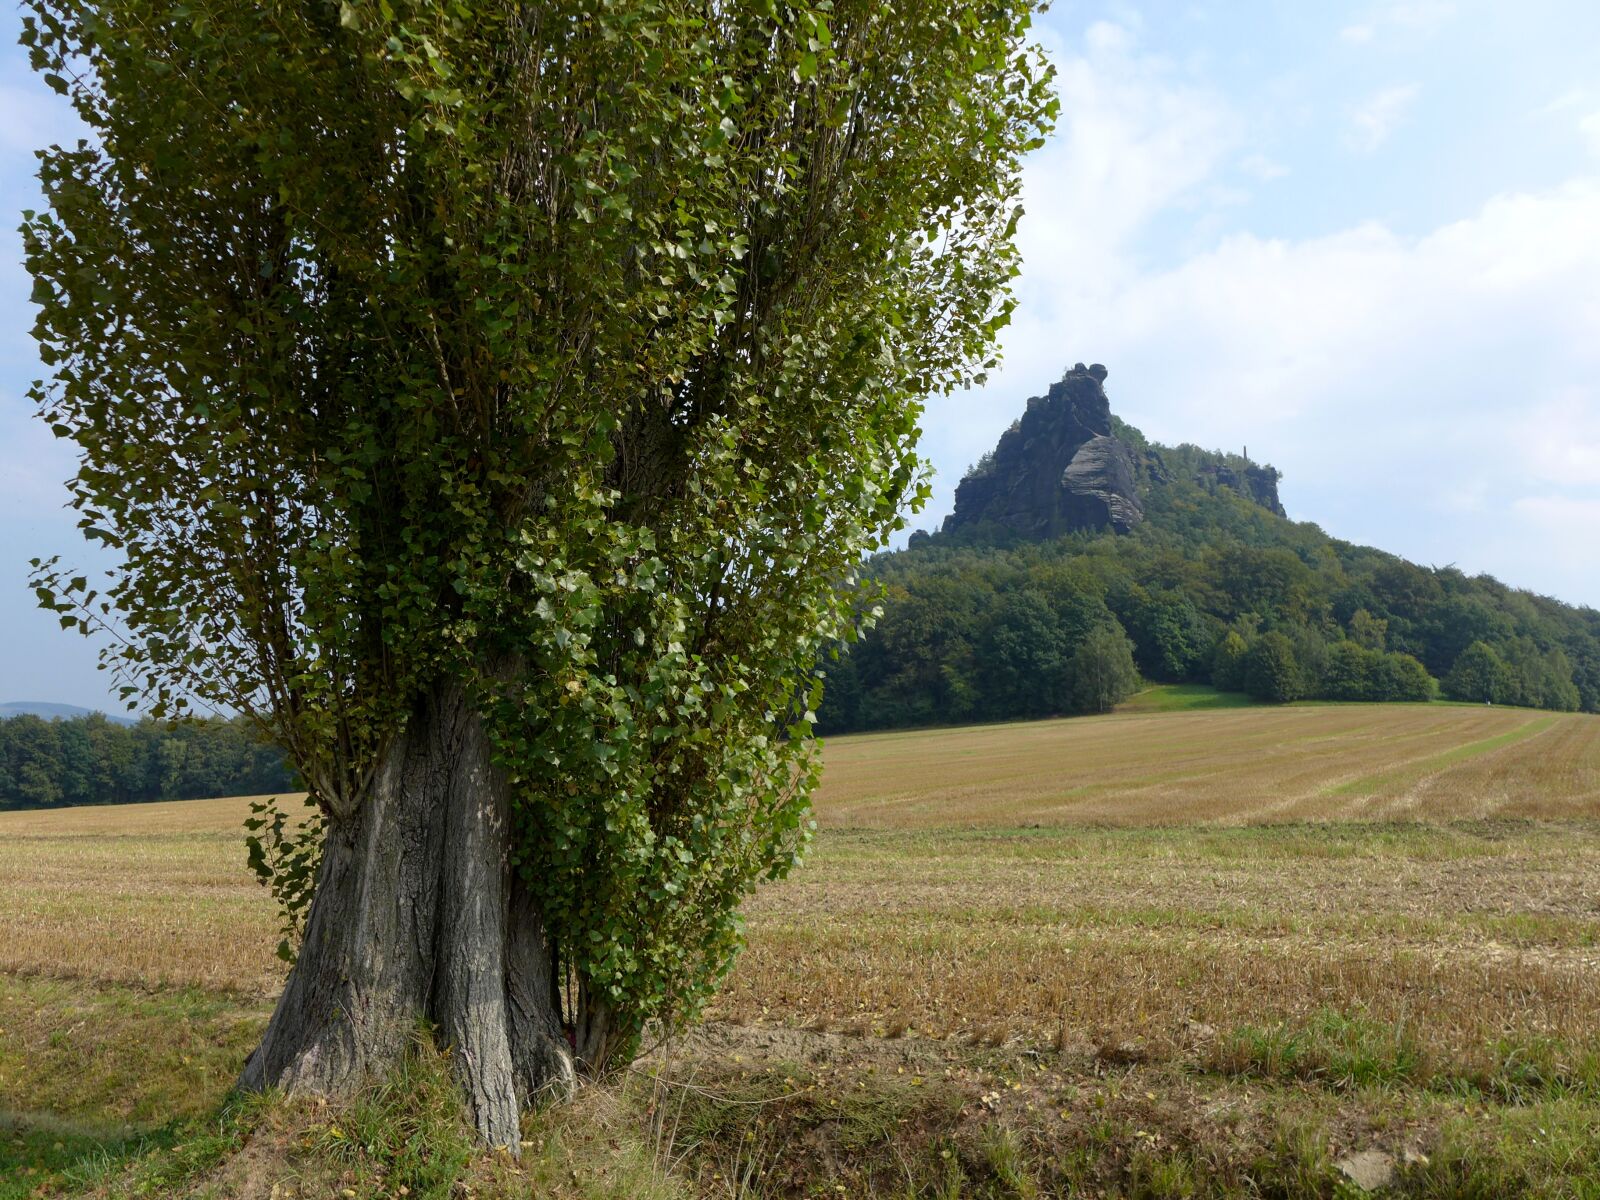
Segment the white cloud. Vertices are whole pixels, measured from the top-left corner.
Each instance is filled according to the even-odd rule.
[[[1392,0],[1373,9],[1365,19],[1342,27],[1339,33],[1340,40],[1350,45],[1366,45],[1375,42],[1382,32],[1399,29],[1427,36],[1440,29],[1456,16],[1456,5],[1448,0]]]
[[[1563,112],[1573,107],[1585,104],[1590,94],[1583,88],[1572,88],[1563,92],[1536,111],[1535,116],[1549,116]]]
[[[1517,500],[1514,505],[1517,512],[1528,517],[1531,521],[1558,537],[1566,537],[1578,529],[1588,530],[1588,536],[1578,543],[1591,545],[1600,540],[1600,499],[1577,499],[1561,496],[1532,496]]]
[[[1259,153],[1251,153],[1241,160],[1239,166],[1244,173],[1261,182],[1267,182],[1287,176],[1290,172],[1289,168]]]
[[[1547,398],[1532,406],[1525,423],[1524,458],[1531,475],[1542,484],[1556,484],[1580,489],[1600,487],[1600,388],[1574,384],[1556,390]]]
[[[1433,33],[1456,16],[1456,5],[1450,0],[1398,0],[1384,7],[1381,19],[1391,24]]]
[[[1506,523],[1510,530],[1490,542],[1490,552],[1514,565],[1519,574],[1505,581],[1572,602],[1586,603],[1591,607],[1600,607],[1587,550],[1600,543],[1600,498],[1553,494],[1522,497],[1512,502]]]
[[[1346,142],[1355,150],[1365,153],[1373,152],[1386,141],[1403,118],[1420,92],[1419,84],[1408,84],[1383,89],[1352,111]]]
[[[1453,0],[1399,0],[1385,9],[1383,14],[1393,24],[1431,32],[1457,16]]]
[[[1579,123],[1579,132],[1584,137],[1591,154],[1600,159],[1600,111],[1596,111],[1583,118]]]
[[[1020,317],[1008,344],[1008,365],[980,392],[962,393],[930,406],[924,446],[941,468],[929,515],[947,511],[960,472],[990,446],[1017,415],[1024,397],[1038,392],[1070,363],[1060,337],[1074,325],[1083,296],[1109,295],[1132,282],[1139,256],[1134,242],[1164,213],[1206,204],[1218,174],[1238,144],[1240,122],[1216,94],[1191,84],[1167,60],[1139,53],[1134,27],[1101,22],[1089,28],[1076,54],[1056,43],[1048,46],[1056,68],[1062,115],[1056,136],[1029,159],[1025,179],[1025,215],[1019,236],[1027,268],[1019,287]]]
[[[1570,547],[1589,544],[1588,505],[1600,502],[1600,224],[1600,182],[1578,182],[1551,191],[1498,197],[1470,216],[1419,237],[1404,237],[1376,222],[1301,241],[1236,234],[1169,270],[1118,274],[1107,287],[1075,279],[1065,264],[1052,264],[1045,279],[1030,271],[1029,287],[1053,292],[1049,324],[1026,305],[1009,341],[1029,354],[1034,392],[1066,363],[1039,359],[1056,356],[1100,359],[1112,367],[1110,386],[1117,409],[1159,440],[1250,447],[1286,471],[1285,494],[1292,513],[1328,524],[1338,534],[1429,561],[1452,561],[1581,600],[1600,603],[1600,575]],[[1523,496],[1563,497],[1566,505],[1542,504],[1538,531],[1520,531]],[[1547,533],[1563,521],[1567,552],[1557,554]]]
[[[1115,270],[1124,244],[1164,209],[1181,204],[1208,179],[1239,136],[1233,115],[1216,97],[1183,81],[1167,61],[1135,53],[1132,33],[1127,28],[1100,21],[1087,31],[1085,55],[1074,57],[1055,52],[1062,117],[1056,137],[1029,162],[1026,202],[1030,210],[1070,215],[1070,219],[1030,221],[1030,236],[1049,256],[1073,262],[1079,272]]]

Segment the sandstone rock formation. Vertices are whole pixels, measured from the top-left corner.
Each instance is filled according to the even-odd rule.
[[[1108,525],[1124,533],[1144,519],[1144,512],[1137,495],[1136,471],[1133,452],[1127,444],[1112,436],[1095,436],[1078,449],[1062,475],[1062,486],[1076,501],[1075,507],[1089,527],[1102,528]]]
[[[1004,433],[996,447],[959,483],[953,512],[942,525],[945,532],[988,524],[1032,538],[1049,538],[1066,532],[1112,530],[1125,534],[1145,519],[1141,493],[1171,482],[1169,467],[1158,449],[1129,443],[1116,435],[1104,384],[1108,374],[1104,365],[1078,363],[1043,395],[1029,399],[1024,415]],[[1183,473],[1210,490],[1225,486],[1280,516],[1286,515],[1278,494],[1279,471],[1234,457],[1183,446],[1177,456]]]
[[[1137,491],[1137,452],[1112,434],[1109,403],[1102,385],[1108,373],[1104,366],[1078,364],[1043,396],[1030,399],[1025,414],[1001,438],[997,446],[957,487],[954,513],[944,521],[944,531],[990,522],[1037,538],[1072,531],[1114,529],[1125,533],[1144,519]]]
[[[1277,486],[1282,474],[1275,469],[1251,464],[1245,467],[1242,475],[1227,463],[1201,467],[1201,475],[1218,484],[1225,485],[1279,516],[1288,515],[1281,503]]]

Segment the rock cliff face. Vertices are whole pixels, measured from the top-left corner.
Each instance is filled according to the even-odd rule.
[[[989,523],[1038,539],[1083,530],[1128,532],[1145,518],[1140,490],[1168,483],[1167,467],[1158,450],[1137,448],[1114,435],[1108,398],[1103,386],[1108,373],[1104,366],[1078,364],[1044,395],[1029,399],[1025,413],[957,487],[954,511],[943,523],[944,532]],[[1279,474],[1274,468],[1207,460],[1198,467],[1195,481],[1213,490],[1224,485],[1280,516],[1286,515],[1277,494]]]
[[[1275,468],[1252,465],[1246,466],[1242,474],[1228,464],[1201,467],[1202,478],[1230,488],[1279,516],[1287,516],[1278,494],[1278,484],[1281,474]]]
[[[1108,374],[1104,366],[1078,364],[1043,396],[1030,399],[1025,413],[1001,438],[995,449],[957,486],[954,513],[944,522],[944,531],[989,522],[1040,538],[1071,531],[1112,528],[1125,533],[1144,519],[1137,491],[1137,451],[1112,434],[1109,403],[1102,384]]]

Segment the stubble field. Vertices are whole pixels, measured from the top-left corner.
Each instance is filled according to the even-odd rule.
[[[1375,1147],[1414,1195],[1455,1195],[1439,1172],[1499,1172],[1496,1194],[1593,1195],[1600,1186],[1600,725],[1595,718],[1499,709],[1348,705],[1162,713],[836,739],[830,746],[809,864],[749,903],[749,946],[700,1034],[696,1078],[778,1090],[737,1104],[779,1105],[805,1071],[875,1073],[874,1096],[910,1070],[943,1080],[952,1125],[942,1133],[971,1178],[1001,1187],[995,1128],[1066,1195],[1207,1195],[1206,1178],[1279,1179],[1293,1158],[1306,1182],[1275,1194],[1334,1195],[1339,1154]],[[11,1126],[15,1165],[51,1179],[52,1155],[215,1109],[282,981],[272,905],[243,869],[244,799],[0,816],[0,1115]],[[773,1151],[771,1194],[805,1194],[812,1185],[878,1192],[872,1148],[799,1167]],[[713,1194],[725,1179],[717,1133],[682,1151],[678,1168]],[[1156,1167],[1178,1182],[1149,1184]]]

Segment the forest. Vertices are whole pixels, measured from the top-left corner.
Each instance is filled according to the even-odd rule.
[[[260,741],[243,721],[214,718],[171,723],[143,720],[134,725],[119,724],[98,713],[59,721],[26,714],[0,720],[0,810],[263,794],[299,789],[281,751]]]
[[[909,548],[876,556],[865,567],[862,604],[882,610],[874,626],[825,662],[826,694],[818,725],[826,733],[1103,711],[1145,681],[1206,683],[1278,704],[1298,699],[1421,701],[1435,697],[1569,711],[1600,712],[1600,614],[1449,567],[1427,567],[1330,537],[1313,523],[1288,521],[1215,481],[1215,465],[1244,466],[1243,460],[1190,446],[1153,446],[1120,420],[1118,436],[1158,455],[1164,478],[1140,480],[1146,520],[1130,533],[1080,532],[1036,542],[994,525],[912,537]]]

